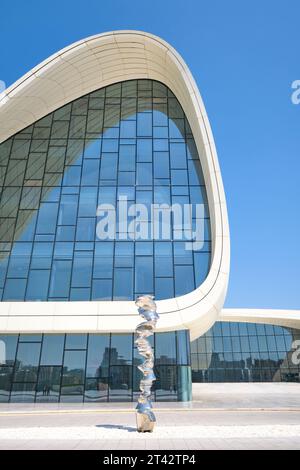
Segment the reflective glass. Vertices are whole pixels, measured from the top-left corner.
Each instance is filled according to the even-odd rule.
[[[61,367],[43,366],[39,370],[39,374],[37,386],[36,391],[36,402],[58,402],[59,400],[60,389],[61,377]]]
[[[110,354],[110,336],[102,334],[103,335],[91,334],[89,336],[88,351],[87,364],[87,368],[86,373],[87,377],[96,377],[107,378],[108,374]]]
[[[36,382],[37,378],[38,367],[40,355],[41,343],[19,343],[17,352],[15,373],[14,376],[14,382]]]
[[[201,165],[191,129],[178,100],[166,86],[156,81],[143,79],[126,81],[97,90],[56,110],[0,144],[0,184],[2,188],[0,200],[0,242],[11,243],[3,256],[0,252],[0,301],[65,300],[133,300],[139,293],[152,292],[162,299],[186,293],[202,283],[208,274],[211,255],[209,211]],[[96,213],[98,204],[107,203],[119,207],[116,197],[125,197],[132,203],[144,204],[149,210],[152,203],[167,204],[204,203],[206,245],[194,254],[172,245],[179,232],[174,230],[175,220],[170,219],[171,230],[164,240],[165,245],[159,245],[162,235],[156,238],[150,231],[150,223],[145,220],[130,226],[130,242],[122,246],[111,240],[101,241],[96,230],[100,219]],[[148,245],[138,245],[143,228],[149,234]],[[124,229],[117,224],[117,240],[123,240]],[[181,278],[186,275],[186,283],[181,287]],[[123,222],[133,221],[131,217],[123,218]],[[149,248],[155,241],[155,248]]]
[[[61,335],[53,334],[45,334],[43,338],[43,343],[42,348],[41,359],[40,363],[44,366],[53,365],[61,365],[62,363],[63,353],[64,347],[65,335],[59,334]]]

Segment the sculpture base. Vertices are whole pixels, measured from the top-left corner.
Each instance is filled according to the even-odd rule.
[[[147,415],[146,414],[136,413],[137,431],[140,432],[153,432],[155,421],[151,421]]]

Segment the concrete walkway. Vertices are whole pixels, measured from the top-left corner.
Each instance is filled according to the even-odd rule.
[[[153,434],[140,434],[136,432],[134,403],[77,404],[39,405],[12,404],[0,406],[0,449],[104,449],[108,450],[121,449],[181,450],[212,449],[300,449],[300,384],[198,384],[194,389],[194,400],[191,404],[169,403],[155,403],[154,408],[157,419],[157,425]]]

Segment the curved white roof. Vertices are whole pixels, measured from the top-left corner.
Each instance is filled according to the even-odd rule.
[[[186,328],[190,329],[192,339],[203,333],[212,326],[221,311],[226,293],[229,273],[229,231],[225,198],[215,146],[207,115],[196,84],[187,66],[181,57],[168,43],[153,35],[138,31],[115,31],[90,37],[72,44],[48,58],[17,81],[0,95],[0,142],[65,104],[85,94],[114,83],[131,79],[147,78],[160,81],[167,85],[177,97],[189,121],[197,147],[203,170],[207,190],[212,230],[212,262],[209,274],[204,283],[192,292],[183,296],[157,302],[160,319],[157,330],[164,331]],[[139,319],[133,302],[106,301],[78,302],[1,302],[0,307],[0,329],[7,332],[22,331],[74,332],[79,331],[97,331],[126,332],[134,330]]]

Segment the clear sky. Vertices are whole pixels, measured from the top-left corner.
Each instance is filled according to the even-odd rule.
[[[231,234],[231,272],[226,307],[300,308],[300,105],[291,104],[292,82],[300,78],[300,0],[147,0],[44,0],[15,0],[1,5],[0,30],[0,80],[5,80],[7,87],[34,66],[53,53],[75,41],[94,34],[117,29],[139,29],[158,35],[173,45],[184,58],[195,78],[205,103],[215,139],[226,192]]]

